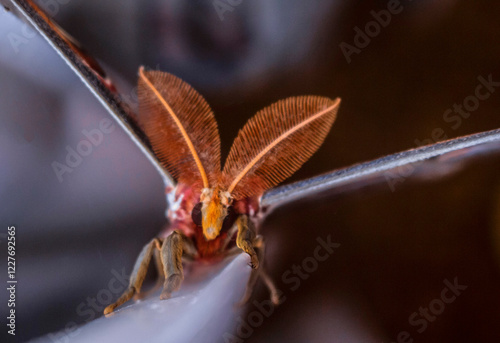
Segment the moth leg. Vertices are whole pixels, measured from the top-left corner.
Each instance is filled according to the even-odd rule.
[[[259,266],[259,259],[255,251],[253,246],[253,242],[256,236],[255,229],[253,223],[249,220],[247,215],[242,215],[237,218],[235,225],[236,225],[238,229],[236,240],[237,247],[241,249],[249,255],[251,259],[250,265],[253,269],[257,269]]]
[[[163,290],[160,296],[162,300],[170,298],[172,292],[178,290],[184,278],[182,262],[182,257],[194,258],[196,255],[196,250],[191,240],[176,229],[164,240],[161,250],[161,259],[163,266],[163,270],[165,277],[163,286]]]
[[[128,288],[125,291],[116,302],[111,304],[105,308],[104,313],[105,315],[113,312],[115,308],[130,300],[132,296],[136,293],[140,293],[140,290],[148,269],[153,252],[155,248],[158,249],[160,248],[160,240],[157,238],[155,238],[148,243],[148,244],[144,246],[135,263],[130,279]]]
[[[228,230],[227,235],[223,242],[221,246],[221,251],[226,251],[226,248],[231,241],[233,237],[237,232],[238,230],[238,226],[233,224],[233,226]],[[230,256],[241,253],[241,249],[240,248],[236,246],[237,247],[232,248],[228,251],[227,252],[227,256]]]
[[[162,279],[165,277],[163,269],[163,265],[161,259],[161,248],[154,250],[154,255],[153,255],[155,263],[156,270],[158,275],[158,281],[163,281]]]
[[[142,299],[148,296],[152,293],[153,293],[161,287],[164,281],[164,274],[163,267],[161,259],[160,246],[158,246],[158,248],[153,250],[153,257],[155,268],[157,272],[158,277],[154,286],[149,290],[145,292],[144,291],[140,293],[135,293],[134,298],[134,300],[137,300]]]
[[[261,235],[257,235],[253,242],[253,246],[256,251],[261,267],[258,269],[253,269],[246,288],[244,295],[238,304],[241,305],[245,304],[249,299],[253,291],[256,282],[259,276],[263,279],[262,280],[268,289],[270,293],[270,299],[274,305],[279,305],[279,295],[277,290],[272,280],[268,275],[265,270],[264,265],[265,247],[265,243]]]

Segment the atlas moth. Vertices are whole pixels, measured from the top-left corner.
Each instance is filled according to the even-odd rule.
[[[336,117],[340,101],[318,96],[297,96],[278,101],[256,113],[239,132],[221,169],[220,139],[214,114],[203,97],[188,84],[170,73],[158,71],[147,71],[141,66],[138,79],[139,123],[149,140],[155,155],[177,183],[174,187],[167,186],[167,193],[169,228],[146,244],[139,255],[132,271],[128,288],[116,302],[107,307],[103,313],[107,314],[140,292],[150,261],[154,258],[164,285],[160,299],[168,299],[174,291],[178,290],[184,278],[183,269],[183,260],[216,260],[242,251],[250,256],[250,265],[253,269],[242,303],[248,299],[259,275],[269,289],[271,299],[276,305],[279,301],[279,294],[260,264],[264,256],[265,245],[262,236],[257,234],[256,216],[259,210],[259,199],[263,192],[275,186],[290,176],[304,164],[322,144]]]

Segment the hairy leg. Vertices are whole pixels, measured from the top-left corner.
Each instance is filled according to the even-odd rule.
[[[163,266],[161,260],[161,256],[160,247],[159,247],[153,250],[153,257],[155,268],[157,272],[157,280],[155,284],[150,290],[146,291],[141,291],[141,293],[135,293],[134,296],[134,300],[137,300],[142,299],[148,296],[158,290],[162,285],[164,281],[164,275]]]
[[[261,235],[256,235],[254,226],[247,216],[240,216],[235,224],[238,230],[236,242],[238,246],[230,250],[226,253],[230,255],[238,253],[242,250],[249,254],[251,258],[250,264],[253,269],[247,285],[245,293],[239,304],[241,305],[247,302],[252,293],[253,289],[258,278],[260,276],[270,292],[270,296],[271,300],[275,305],[279,304],[279,294],[273,282],[266,272],[263,265],[265,253],[265,243]]]
[[[163,286],[163,290],[160,296],[160,299],[167,299],[171,297],[171,293],[178,290],[184,278],[182,262],[182,256],[192,259],[196,256],[196,250],[191,240],[184,235],[179,230],[174,230],[164,241],[161,250],[161,260],[163,267],[163,271],[165,278]]]
[[[274,305],[279,305],[279,295],[277,290],[273,282],[266,272],[264,267],[265,247],[265,243],[262,237],[258,235],[254,240],[253,245],[255,251],[256,251],[258,259],[260,263],[260,269],[253,269],[246,288],[245,293],[241,300],[240,299],[239,305],[245,304],[249,299],[253,291],[253,289],[258,278],[260,277],[268,289],[270,293],[270,298]]]
[[[236,241],[237,246],[249,255],[251,259],[250,265],[253,269],[257,269],[259,266],[259,260],[257,254],[254,249],[254,245],[253,243],[256,236],[255,229],[252,222],[249,219],[247,215],[242,215],[238,217],[235,223],[238,229]]]
[[[145,245],[138,257],[135,263],[130,279],[128,288],[125,291],[115,303],[111,304],[104,309],[104,314],[108,314],[114,311],[115,308],[121,305],[127,301],[135,294],[139,294],[141,288],[149,266],[154,249],[159,249],[161,243],[159,239],[155,238]]]

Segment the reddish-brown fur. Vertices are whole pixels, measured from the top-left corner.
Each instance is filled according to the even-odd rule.
[[[191,217],[192,208],[199,202],[200,193],[195,191],[190,187],[184,184],[178,184],[176,188],[167,187],[166,194],[174,194],[173,199],[180,202],[179,208],[170,208],[166,214],[170,222],[168,226],[160,235],[161,238],[165,238],[174,230],[178,230],[188,237],[192,239],[197,249],[199,258],[205,260],[212,260],[222,256],[225,249],[235,246],[229,243],[223,250],[223,245],[227,237],[227,233],[221,233],[216,239],[208,240],[204,237],[202,227],[194,224]],[[258,198],[248,198],[236,201],[232,204],[236,213],[241,214],[246,214],[251,217],[258,211]],[[232,238],[234,242],[235,233]]]

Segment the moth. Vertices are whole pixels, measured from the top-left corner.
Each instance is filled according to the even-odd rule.
[[[200,259],[216,261],[230,255],[243,252],[249,255],[252,271],[242,303],[246,302],[259,276],[269,289],[272,302],[276,304],[280,301],[275,286],[262,268],[265,246],[262,236],[258,235],[257,218],[259,211],[259,197],[268,189],[278,184],[290,176],[304,164],[322,144],[336,117],[340,102],[339,98],[333,100],[326,97],[312,96],[291,97],[277,102],[256,113],[239,132],[221,169],[220,139],[214,114],[203,97],[188,84],[172,74],[159,71],[147,71],[141,66],[138,75],[139,122],[149,140],[155,154],[176,182],[176,187],[166,186],[168,228],[144,246],[135,263],[128,288],[116,302],[106,307],[103,313],[107,314],[139,293],[152,257],[156,262],[163,285],[160,299],[168,299],[174,291],[178,290],[183,280],[183,261]]]

